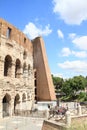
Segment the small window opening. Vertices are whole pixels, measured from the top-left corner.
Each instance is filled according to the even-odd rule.
[[[35,86],[37,86],[37,80],[34,81]]]
[[[7,37],[8,39],[11,38],[11,28],[8,27],[7,32]]]
[[[37,88],[35,88],[35,95],[37,95]]]
[[[26,43],[26,38],[24,38],[24,43]]]
[[[37,73],[35,71],[34,76],[35,79],[37,77]]]

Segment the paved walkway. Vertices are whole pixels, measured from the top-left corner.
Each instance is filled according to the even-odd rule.
[[[1,119],[0,122],[0,130],[41,130],[43,122],[43,119],[38,119],[40,118],[36,119],[38,118],[23,117],[10,117],[12,118],[9,117],[7,118]]]

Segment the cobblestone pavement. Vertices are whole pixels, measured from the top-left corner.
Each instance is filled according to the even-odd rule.
[[[0,130],[41,130],[43,122],[43,119],[36,118],[24,117],[9,117],[7,118],[1,119],[0,122]]]

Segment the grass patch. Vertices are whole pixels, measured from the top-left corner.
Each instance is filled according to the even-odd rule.
[[[72,124],[70,128],[68,129],[71,130],[87,130],[87,118],[77,118],[79,119],[74,119],[72,120]]]

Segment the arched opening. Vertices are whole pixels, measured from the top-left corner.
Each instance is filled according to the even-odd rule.
[[[27,98],[27,96],[24,92],[22,95],[22,110],[25,111],[26,111],[27,107],[26,96]],[[28,105],[28,107],[29,107],[29,106]]]
[[[31,93],[28,93],[27,97],[29,101],[32,99]]]
[[[27,99],[30,100],[30,96],[28,92],[27,95]]]
[[[9,116],[11,112],[10,109],[11,105],[10,107],[10,102],[11,98],[9,94],[6,94],[3,99],[2,101],[3,107],[3,117]]]
[[[4,76],[8,76],[11,77],[11,72],[12,64],[12,60],[11,56],[7,55],[5,58],[4,67]]]
[[[14,112],[16,115],[17,111],[17,110],[21,109],[19,107],[20,101],[20,97],[18,93],[15,97],[14,102]]]
[[[28,75],[30,75],[30,63],[28,66]]]
[[[26,61],[23,65],[23,77],[26,78],[27,76],[27,68]]]
[[[21,72],[21,63],[19,59],[16,60],[15,73],[15,78],[20,78]]]
[[[27,94],[23,93],[22,98],[22,102],[25,102],[26,100],[26,95]]]
[[[23,58],[24,59],[28,58],[27,57],[27,53],[24,49]]]
[[[28,73],[30,69],[30,63],[28,66]]]
[[[23,74],[26,70],[26,63],[24,63],[23,66]]]

